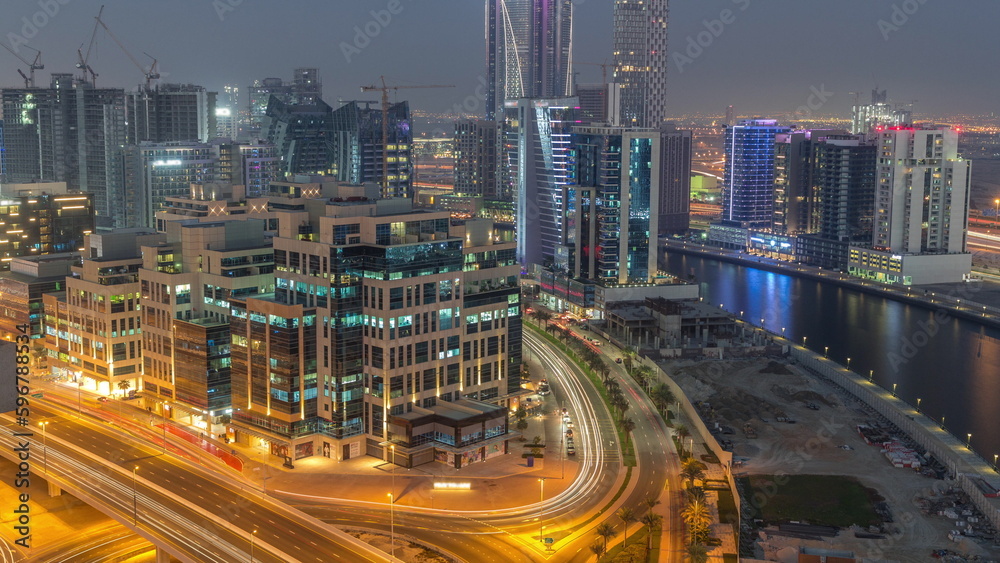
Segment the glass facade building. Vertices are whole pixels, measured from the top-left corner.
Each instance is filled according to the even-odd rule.
[[[668,54],[667,49],[667,31],[669,7],[668,0],[616,0],[614,4],[614,82],[621,85],[620,115],[622,125],[633,127],[660,127],[666,117],[666,91]]]
[[[756,229],[771,229],[774,210],[775,155],[775,135],[790,131],[789,127],[780,125],[774,120],[742,120],[738,125],[726,128],[725,139],[726,158],[722,192],[722,222],[727,225]]]

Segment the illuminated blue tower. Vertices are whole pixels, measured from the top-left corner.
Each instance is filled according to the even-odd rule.
[[[723,202],[722,223],[729,226],[757,229],[767,229],[771,227],[774,208],[775,156],[775,135],[790,131],[790,127],[778,125],[777,120],[742,120],[736,125],[726,129],[725,142],[726,158],[722,192]]]

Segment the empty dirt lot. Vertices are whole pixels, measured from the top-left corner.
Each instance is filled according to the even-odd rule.
[[[895,522],[886,525],[884,539],[858,539],[848,530],[842,530],[837,538],[820,542],[787,538],[769,539],[768,544],[809,545],[854,551],[858,557],[904,561],[930,561],[933,549],[947,549],[987,560],[1000,560],[1000,550],[992,543],[963,538],[957,543],[948,539],[949,531],[956,529],[959,518],[925,514],[918,499],[939,500],[952,483],[923,475],[913,469],[893,467],[879,447],[867,445],[857,430],[857,425],[879,421],[849,395],[785,362],[771,363],[766,359],[749,360],[673,361],[660,363],[684,390],[693,403],[702,402],[702,414],[709,428],[719,422],[720,438],[731,441],[733,454],[744,463],[733,470],[737,474],[778,474],[849,475],[858,478],[863,485],[875,489],[886,501]],[[795,423],[779,422],[779,418],[793,419]]]

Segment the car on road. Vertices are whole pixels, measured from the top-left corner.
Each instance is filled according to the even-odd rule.
[[[108,397],[104,396],[97,398],[97,401],[103,403],[107,402],[109,400]]]
[[[619,357],[620,358],[616,358],[616,360],[615,360],[617,364],[621,364],[623,363],[623,359]]]
[[[575,455],[576,453],[575,447],[571,445],[567,447],[567,455]]]

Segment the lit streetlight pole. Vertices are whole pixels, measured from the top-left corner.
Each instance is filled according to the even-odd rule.
[[[805,336],[803,336],[802,343],[803,348],[805,348],[806,347],[807,337]]]
[[[391,551],[391,555],[394,559],[395,538],[394,533],[394,498],[393,493],[389,493],[388,496],[389,500],[390,514],[390,523],[391,543],[390,547]]]
[[[133,487],[133,525],[136,526],[137,524],[137,505],[136,482],[136,473],[139,466],[134,466],[133,471],[133,477],[132,481]]]
[[[896,395],[897,383],[893,383],[893,387],[892,394],[895,398]]]
[[[850,365],[851,359],[852,358],[848,357],[846,367],[849,372],[850,369]]]
[[[829,346],[825,346],[824,349],[824,357],[828,357],[828,352]]]
[[[1000,226],[1000,198],[996,199],[995,200],[995,225]]]
[[[42,430],[43,442],[43,463],[44,473],[47,473],[47,455],[46,432],[46,426],[50,423],[47,421],[41,422],[39,424]]]
[[[250,535],[250,563],[253,563],[254,557],[254,544],[255,536],[257,532],[257,529],[254,529]]]
[[[544,491],[544,487],[545,477],[539,478],[540,488],[540,494],[539,513],[538,517],[539,521],[539,534],[540,542],[544,544],[543,523],[542,517],[543,515]]]
[[[916,407],[917,412],[920,412],[920,408],[921,398],[917,398],[916,401],[917,402]]]
[[[971,438],[972,434],[970,433],[968,434],[967,435],[967,448],[971,450]]]
[[[994,454],[994,466],[995,470],[997,469],[998,457],[1000,457],[1000,454]]]

